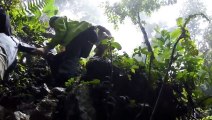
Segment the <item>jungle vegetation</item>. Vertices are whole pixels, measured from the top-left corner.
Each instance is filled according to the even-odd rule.
[[[149,37],[144,26],[149,23],[141,15],[151,16],[152,11],[158,10],[161,7],[166,5],[175,4],[178,0],[122,0],[122,1],[111,6],[107,1],[101,6],[105,8],[105,13],[107,16],[109,21],[118,29],[119,24],[124,24],[124,19],[129,18],[136,27],[138,27],[143,36],[144,43],[134,49],[134,52],[130,55],[126,53],[121,54],[117,52],[121,49],[121,45],[113,39],[101,42],[109,48],[105,52],[103,59],[110,60],[110,64],[114,67],[109,77],[113,77],[113,80],[117,78],[113,76],[116,67],[123,71],[119,75],[127,76],[128,81],[134,80],[135,75],[144,76],[148,84],[147,88],[143,88],[147,93],[141,95],[141,100],[145,105],[149,99],[148,95],[152,93],[156,94],[152,102],[148,102],[151,106],[150,119],[154,119],[154,115],[158,113],[158,111],[169,111],[174,112],[172,106],[168,106],[164,108],[160,105],[166,105],[165,101],[176,105],[181,112],[176,112],[175,119],[197,119],[208,120],[212,119],[212,41],[212,31],[210,22],[211,18],[204,13],[199,13],[191,14],[188,12],[183,16],[179,16],[176,22],[176,28],[172,29],[164,29],[159,26],[155,26],[155,31],[157,35]],[[58,9],[55,4],[59,1],[49,0],[1,0],[0,4],[7,12],[10,16],[14,36],[29,44],[39,47],[43,47],[48,40],[50,39],[43,37],[43,34],[52,30],[48,26],[48,18],[58,13]],[[45,59],[39,56],[33,56],[23,53],[19,53],[17,66],[10,76],[10,80],[3,84],[0,84],[0,90],[1,94],[11,96],[24,94],[29,86],[47,82],[51,73]],[[195,36],[198,32],[198,20],[204,20],[209,23],[209,27],[205,31],[203,35],[203,40],[198,41],[198,37]],[[83,11],[82,5],[86,2],[82,0],[81,4],[74,0],[66,0],[61,6],[67,2],[73,2],[72,7],[75,11]],[[78,77],[69,79],[65,84],[67,88],[76,85],[75,82],[79,76]],[[86,64],[90,59],[84,59],[81,61],[82,71],[86,73]],[[91,82],[81,82],[81,84],[98,84],[99,80],[96,79]],[[90,17],[84,10],[84,17]],[[136,103],[136,101],[131,100],[131,103]],[[120,84],[123,81],[119,80]],[[174,100],[174,102],[169,100],[169,99]],[[194,24],[196,28],[192,27]],[[145,58],[141,60],[138,58]]]

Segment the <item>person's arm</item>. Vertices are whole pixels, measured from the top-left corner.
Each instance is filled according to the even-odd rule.
[[[35,49],[37,48],[33,46],[26,43],[20,41],[20,40],[13,36],[8,37],[8,40],[6,41],[11,41],[11,43],[15,44],[15,48],[20,51],[22,52],[33,53],[33,51],[37,50]]]
[[[36,52],[34,53],[41,55],[45,55],[52,49],[56,46],[61,43],[61,39],[63,39],[65,32],[56,32],[56,34],[47,45],[48,46],[37,48],[36,47]]]
[[[42,36],[46,38],[53,38],[55,35],[51,33],[43,33]]]
[[[52,49],[59,44],[61,44],[63,39],[64,39],[65,36],[67,31],[66,23],[67,19],[65,16],[65,18],[63,17],[59,18],[53,23],[55,23],[54,25],[55,35],[50,42],[45,48],[44,46],[45,51],[47,52]]]
[[[59,44],[60,44],[65,34],[65,32],[56,31],[56,33],[54,37],[53,37],[49,43],[47,43],[46,50],[51,50],[52,49]]]
[[[22,52],[26,52],[32,54],[36,51],[37,48],[26,43],[20,42],[18,46],[18,50]]]
[[[53,27],[55,31],[55,35],[53,36],[51,40],[47,45],[47,46],[39,48],[36,49],[36,53],[41,55],[45,55],[46,54],[52,49],[59,44],[63,43],[62,42],[62,38],[63,40],[67,30],[66,26],[66,22],[67,18],[63,17],[60,18],[58,18],[54,23]]]

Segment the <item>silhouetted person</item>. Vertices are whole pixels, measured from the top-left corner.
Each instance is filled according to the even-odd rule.
[[[23,52],[34,53],[36,50],[36,48],[32,47],[29,45],[21,42],[17,39],[16,38],[11,36],[11,28],[10,21],[9,17],[3,9],[1,7],[0,12],[0,80],[4,80],[8,78],[9,73],[12,71],[14,67],[16,62],[16,58],[18,50],[22,51]]]
[[[5,12],[3,8],[0,8],[0,33],[4,33],[9,36],[12,34],[11,31],[10,19],[6,12]]]
[[[81,22],[77,21],[67,20],[67,18],[65,17],[54,16],[50,18],[49,23],[50,27],[52,27],[55,31],[55,35],[52,39],[48,45],[42,48],[38,48],[39,53],[43,55],[47,54],[49,51],[59,44],[65,47],[64,51],[59,53],[54,57],[52,62],[50,62],[52,73],[55,79],[62,83],[71,77],[78,75],[79,71],[79,61],[81,57],[86,58],[88,57],[93,46],[94,45],[98,45],[102,39],[104,39],[109,36],[111,36],[110,32],[105,28],[101,26],[93,26],[92,24],[85,21],[81,21]],[[105,33],[109,35],[105,37]]]

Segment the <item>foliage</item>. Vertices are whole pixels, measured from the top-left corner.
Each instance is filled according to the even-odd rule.
[[[140,69],[142,69],[144,67],[145,63],[144,63],[140,61],[140,62],[134,58],[129,57],[129,54],[128,56],[125,52],[123,55],[117,55],[113,57],[114,61],[113,60],[113,64],[124,70],[123,73],[124,74],[131,73],[135,74],[134,73]]]
[[[80,87],[86,85],[86,86],[90,86],[93,85],[91,86],[99,85],[100,84],[100,80],[99,79],[95,79],[88,81],[84,81],[80,79],[80,76],[76,76],[78,77],[73,77],[66,81],[68,82],[65,82],[65,86],[68,90],[66,91],[69,91],[77,87]]]
[[[190,118],[196,113],[205,120],[210,119],[211,95],[211,81],[212,77],[211,72],[212,69],[211,62],[204,61],[202,55],[197,48],[194,40],[192,40],[190,32],[186,26],[189,21],[197,16],[197,14],[188,17],[188,19],[178,18],[176,23],[178,27],[172,31],[164,30],[157,28],[156,31],[159,37],[152,38],[152,51],[148,51],[148,47],[141,47],[135,48],[132,57],[125,53],[123,55],[119,55],[116,51],[121,49],[121,45],[119,43],[115,42],[113,38],[109,40],[104,40],[100,43],[107,48],[104,55],[104,59],[110,59],[110,64],[117,68],[121,69],[121,72],[118,77],[127,76],[127,80],[131,80],[132,76],[136,74],[146,76],[149,74],[151,79],[148,79],[151,84],[151,89],[155,90],[158,96],[159,90],[164,85],[170,87],[169,92],[174,95],[175,99],[179,104],[178,105],[186,106],[187,112],[183,114],[185,116],[177,116],[180,118]],[[12,19],[12,23],[14,30],[14,34],[26,42],[38,46],[46,39],[42,37],[42,33],[46,32],[47,23],[40,20],[41,15],[40,13],[42,7],[45,12],[55,11],[54,7],[50,8],[53,1],[47,1],[52,3],[51,4],[46,1],[38,2],[29,1],[28,5],[29,9],[34,15],[28,15],[26,11],[27,7],[20,6],[20,1],[14,2],[9,7],[7,3],[3,5],[8,11]],[[45,60],[36,57],[32,57],[25,54],[19,54],[19,61],[17,67],[11,76],[11,81],[6,86],[11,85],[16,93],[20,93],[33,84],[42,83],[48,81],[50,72]],[[117,24],[119,20],[121,23],[126,17],[130,17],[135,24],[142,23],[137,13],[144,12],[149,14],[160,7],[159,1],[147,0],[123,0],[123,2],[119,4],[115,4],[115,7],[110,7],[106,5],[108,7],[106,12],[110,20]],[[98,85],[102,81],[98,79],[94,79],[90,81],[80,81],[80,76],[69,79],[65,84],[66,87],[73,87],[77,84],[86,85]],[[150,61],[151,52],[154,52],[154,60]],[[86,67],[86,61],[81,61],[83,69]],[[8,90],[1,85],[0,90],[4,92]],[[146,56],[144,61],[139,61],[138,58]],[[166,96],[162,96],[166,100],[170,98]],[[194,113],[195,111],[199,111],[203,114],[199,114],[198,112]],[[10,94],[11,90],[6,92]],[[141,97],[145,99],[146,95]],[[202,13],[201,16],[205,17]],[[17,87],[19,91],[16,91]]]
[[[100,45],[107,47],[106,48],[104,53],[103,56],[108,57],[109,57],[115,52],[117,51],[115,50],[121,50],[122,49],[121,45],[117,42],[114,41],[114,38],[108,38],[110,39],[105,39],[101,41]]]
[[[37,1],[20,1],[16,3],[12,3],[8,12],[10,16],[11,20],[11,23],[13,27],[14,35],[17,36],[23,40],[23,41],[28,43],[37,45],[42,43],[43,42],[45,38],[43,36],[42,38],[42,33],[44,33],[45,32],[48,25],[47,21],[40,21],[40,17],[46,12],[46,15],[52,15],[50,11],[55,11],[55,8],[53,7],[48,7],[48,4],[50,4],[54,3],[54,0],[45,0],[41,1],[35,0]]]
[[[113,23],[114,23],[115,27],[117,27],[118,23],[123,23],[123,22],[126,18],[130,18],[132,22],[136,25],[138,25],[143,35],[145,44],[146,44],[148,52],[150,52],[149,65],[149,72],[148,79],[150,79],[151,73],[150,73],[152,65],[152,61],[154,60],[154,54],[149,40],[148,36],[144,27],[145,21],[141,17],[142,14],[147,15],[149,15],[154,11],[160,8],[161,5],[165,5],[162,3],[167,1],[153,0],[122,0],[121,2],[117,3],[112,6],[107,2],[106,2],[104,6],[105,8],[105,13],[108,17],[108,20]]]
[[[37,47],[41,46],[46,38],[42,37],[42,33],[46,32],[46,28],[48,27],[48,23],[45,21],[41,21],[40,19],[43,13],[47,11],[52,14],[55,10],[54,6],[50,7],[47,5],[53,5],[54,1],[55,0],[31,0],[27,1],[17,0],[2,0],[0,1],[2,6],[10,16],[12,28],[13,35],[19,39],[21,41]],[[49,67],[47,65],[46,61],[36,56],[31,56],[25,53],[18,53],[18,60],[17,65],[14,70],[10,77],[10,80],[6,83],[3,85],[8,86],[7,84],[10,84],[11,90],[13,87],[17,87],[19,89],[13,89],[15,93],[21,92],[31,86],[37,84],[42,84],[42,82],[47,81],[48,78],[50,73]],[[8,91],[8,94],[10,94],[11,91]],[[7,94],[7,92],[4,93]]]
[[[211,120],[212,118],[212,116],[208,116],[202,119],[203,120]]]
[[[22,8],[24,13],[28,16],[40,17],[43,13],[44,13],[49,16],[52,16],[56,14],[57,10],[57,9],[54,5],[55,1],[53,0],[27,0],[29,1],[24,0],[22,1],[21,2],[21,8]]]
[[[181,10],[180,11],[180,15],[184,18],[185,18],[192,14],[197,14],[202,13],[206,14],[206,10],[207,10],[205,6],[204,7],[204,2],[201,0],[186,0],[183,2],[183,6]],[[188,25],[187,25],[190,31],[192,39],[195,39],[205,31],[202,29],[201,28],[201,24],[207,24],[206,22],[201,19],[201,17],[196,17],[196,18],[191,20]],[[199,40],[198,42],[200,42]]]
[[[191,15],[188,19],[178,18],[176,23],[177,23],[178,28],[174,29],[176,30],[171,31],[156,29],[157,34],[159,34],[159,37],[153,38],[152,42],[153,50],[155,57],[152,67],[151,71],[151,79],[152,87],[158,88],[158,82],[161,82],[163,84],[168,84],[173,87],[172,91],[179,102],[189,108],[193,108],[188,110],[190,115],[194,114],[192,109],[196,109],[200,107],[198,103],[206,96],[200,89],[200,85],[201,85],[209,81],[208,77],[208,73],[202,65],[204,61],[195,44],[195,41],[191,39],[189,30],[186,26],[191,19],[196,17],[198,15]],[[131,80],[130,76],[135,73],[139,71],[140,72],[148,73],[146,68],[148,68],[150,63],[143,61],[138,61],[135,57],[136,55],[141,56],[145,55],[150,57],[150,52],[145,48],[139,47],[135,49],[132,57],[126,54],[120,55],[113,53],[112,62],[113,65],[121,68],[124,75],[128,75],[129,80]],[[202,102],[202,105],[206,106],[212,104],[209,102]],[[199,14],[199,15],[203,16],[205,15]],[[146,59],[151,59],[147,57]],[[205,109],[203,106],[202,109]]]
[[[106,3],[102,6],[105,8],[105,13],[108,17],[108,20],[112,23],[117,27],[118,23],[123,23],[125,19],[129,17],[134,24],[138,24],[138,22],[140,22],[138,18],[138,14],[144,14],[149,15],[154,11],[160,8],[160,6],[168,3],[174,3],[177,1],[173,0],[166,0],[162,1],[158,0],[122,0],[121,2],[115,3],[115,4],[111,6],[109,3],[110,2],[104,2]]]
[[[162,30],[161,33],[161,37],[157,40],[163,44],[156,44],[156,47],[154,46],[155,49],[158,54],[157,61],[156,65],[160,64],[163,66],[167,66],[167,64],[170,65],[166,68],[161,67],[164,69],[166,74],[165,74],[161,76],[165,76],[162,81],[167,82],[176,83],[180,85],[182,90],[181,91],[183,92],[181,97],[187,99],[186,101],[182,99],[185,102],[189,105],[193,104],[193,101],[197,101],[202,97],[204,97],[204,94],[200,91],[198,91],[200,85],[209,81],[211,80],[207,78],[205,74],[201,74],[202,71],[204,71],[202,64],[204,63],[204,61],[201,56],[200,56],[194,41],[191,40],[190,34],[186,26],[190,20],[191,19],[197,16],[195,15],[190,15],[190,17],[184,21],[183,21],[182,17],[177,20],[177,24],[180,29],[176,29],[176,30],[170,33],[170,32]],[[161,51],[163,55],[162,55],[165,59],[161,60],[160,56],[161,57],[160,53]],[[160,62],[161,61],[166,61],[167,58],[169,62],[165,63],[165,64]],[[157,49],[158,45],[163,45],[158,48]],[[171,57],[169,58],[170,53]],[[195,104],[194,106],[191,107],[195,107]],[[164,40],[165,37],[165,42]]]
[[[171,84],[178,89],[173,89],[173,93],[175,93],[176,98],[183,103],[183,104],[192,108],[198,108],[198,102],[194,103],[194,101],[198,101],[206,95],[200,89],[200,85],[207,83],[211,81],[209,69],[207,71],[203,65],[204,61],[201,54],[197,48],[194,40],[192,40],[190,32],[187,25],[190,21],[198,16],[208,19],[204,14],[200,13],[188,16],[187,19],[179,18],[177,20],[177,26],[179,27],[172,31],[156,29],[157,34],[161,37],[152,38],[152,47],[148,42],[148,37],[143,26],[146,23],[139,17],[143,14],[150,15],[152,11],[157,10],[162,4],[158,1],[147,1],[149,2],[138,0],[124,0],[112,6],[107,3],[105,5],[106,10],[105,12],[108,17],[108,20],[116,25],[119,23],[123,23],[126,18],[130,18],[133,23],[139,26],[144,36],[144,38],[147,48],[143,48],[139,47],[134,50],[133,57],[138,56],[143,57],[145,54],[145,63],[144,67],[149,69],[149,80],[152,80],[153,85],[157,85],[157,82],[162,82],[162,85],[167,83]],[[152,54],[155,59],[151,59]],[[162,93],[163,86],[161,86],[161,91]],[[160,100],[160,93],[158,98]],[[157,106],[157,101],[156,103],[155,109]],[[154,115],[154,109],[152,114]]]

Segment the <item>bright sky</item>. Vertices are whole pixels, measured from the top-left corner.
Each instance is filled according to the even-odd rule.
[[[126,20],[124,24],[119,26],[119,28],[118,30],[114,30],[113,27],[113,25],[107,22],[107,17],[104,15],[101,16],[102,24],[103,25],[109,29],[114,37],[115,37],[115,40],[120,43],[122,47],[122,51],[126,51],[128,53],[132,53],[134,49],[135,48],[140,45],[143,41],[143,37],[142,34],[139,29],[134,24],[133,26],[130,20]],[[171,6],[164,7],[159,10],[159,11],[152,14],[150,21],[147,22],[151,23],[155,23],[157,24],[160,22],[166,23],[167,26],[175,26],[176,22],[176,19],[179,15],[180,14],[176,11],[179,11],[181,2],[179,0],[178,4]],[[102,2],[106,0],[104,0],[91,0],[93,4],[97,5],[97,6]],[[116,2],[118,2],[121,0],[110,0],[108,1],[112,4]],[[173,14],[174,13],[176,14]]]
[[[90,2],[96,6],[98,10],[101,14],[101,16],[99,16],[99,19],[102,25],[109,29],[114,37],[116,41],[120,43],[122,47],[122,51],[126,51],[127,53],[131,53],[135,47],[140,46],[143,41],[142,33],[140,31],[136,26],[132,25],[132,24],[130,20],[126,20],[124,24],[120,25],[118,30],[114,30],[113,28],[113,24],[109,23],[108,23],[106,15],[104,15],[104,10],[98,6],[100,3],[105,1],[107,0],[88,0],[88,2]],[[178,0],[178,3],[171,6],[169,6],[163,7],[156,12],[152,14],[152,15],[148,23],[157,23],[155,24],[161,23],[165,23],[163,24],[169,27],[172,27],[176,25],[176,20],[180,15],[179,10],[181,9],[183,0]],[[212,15],[212,7],[209,6],[212,5],[212,0],[203,0],[208,6],[208,14],[211,15]],[[111,4],[117,2],[121,0],[109,0],[109,1]],[[63,13],[67,15],[67,13],[64,13],[63,11]],[[73,19],[73,14],[72,17]]]
[[[119,28],[118,30],[114,30],[113,27],[113,25],[107,22],[107,20],[106,16],[102,16],[103,23],[112,33],[115,38],[116,41],[120,43],[123,49],[122,50],[122,51],[126,51],[128,53],[132,53],[134,49],[135,48],[140,45],[143,41],[143,37],[142,34],[139,29],[134,24],[133,26],[130,20],[126,20],[124,24],[119,26]],[[157,23],[162,22],[166,23],[167,26],[173,26],[175,25],[177,16],[179,16],[179,13],[176,11],[179,11],[180,6],[181,2],[178,2],[178,4],[161,8],[158,12],[153,13],[151,19],[147,22],[159,24]],[[106,0],[91,0],[97,5],[101,2]],[[108,0],[112,3],[110,4],[117,2],[121,0]],[[173,14],[174,13],[176,14]]]

